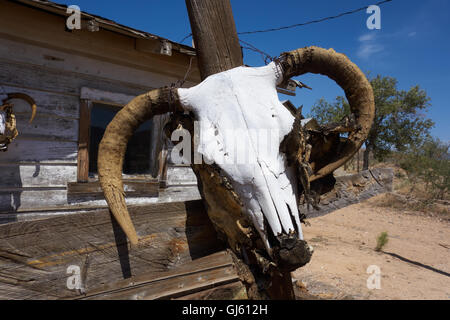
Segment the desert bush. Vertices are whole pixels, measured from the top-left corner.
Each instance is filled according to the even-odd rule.
[[[411,150],[398,155],[399,165],[408,173],[408,177],[413,184],[418,184],[423,183],[427,191],[430,198],[443,200],[448,198],[448,194],[450,186],[450,164],[449,143],[445,143],[435,138],[429,138],[422,143]]]
[[[388,243],[388,236],[387,232],[382,232],[377,238],[377,244],[375,250],[377,251],[381,251],[386,244]]]

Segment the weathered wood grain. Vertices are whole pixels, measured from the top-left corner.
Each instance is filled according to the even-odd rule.
[[[79,196],[72,196],[67,194],[66,188],[18,188],[0,192],[0,219],[0,223],[4,223],[18,220],[23,221],[32,220],[39,216],[52,215],[59,215],[66,214],[67,211],[80,210],[90,210],[95,207],[100,208],[107,208],[107,204],[103,197]],[[201,198],[197,186],[173,186],[166,189],[160,189],[158,197],[139,196],[126,198],[127,205],[143,205],[157,203],[162,203],[188,201],[199,200]],[[36,216],[33,212],[40,212]],[[47,211],[47,214],[42,211]]]
[[[143,53],[135,50],[135,37],[102,29],[96,32],[67,33],[60,26],[65,24],[66,15],[60,16],[31,8],[28,8],[14,2],[2,1],[0,5],[0,29],[3,36],[14,40],[18,38],[31,44],[36,44],[51,49],[58,48],[67,53],[75,53],[81,56],[98,58],[98,60],[133,67],[137,69],[154,72],[168,76],[178,77],[185,72],[190,56],[176,52],[170,57],[164,55]],[[194,68],[189,79],[198,77],[198,73]],[[61,62],[56,60],[48,60],[48,64]],[[22,19],[15,19],[19,14]]]
[[[81,87],[88,87],[106,91],[119,92],[130,95],[138,95],[152,88],[106,79],[89,75],[47,68],[42,66],[6,61],[0,58],[0,84],[5,85],[23,87],[29,89],[38,89],[55,93],[60,93],[80,96]]]
[[[23,41],[16,41],[9,39],[1,39],[3,46],[0,46],[0,58],[10,60],[16,62],[25,62],[29,64],[37,65],[46,67],[50,69],[58,69],[65,72],[75,72],[81,74],[91,75],[103,79],[109,79],[118,81],[125,86],[130,85],[137,85],[145,87],[157,87],[165,85],[176,80],[160,73],[130,67],[77,54],[30,44]]]
[[[6,93],[21,92],[33,97],[38,107],[36,116],[42,116],[73,119],[78,119],[79,115],[79,104],[80,102],[78,97],[74,95],[69,95],[62,93],[57,94],[40,90],[27,89],[21,86],[14,86],[2,85],[2,87]],[[10,101],[14,104],[14,111],[16,115],[30,115],[30,106],[22,100],[18,99],[14,99]]]
[[[91,118],[92,102],[88,100],[82,99],[80,105],[80,115],[78,147],[77,162],[78,171],[77,174],[77,182],[87,182],[89,174],[89,154],[90,132]]]
[[[125,95],[125,94],[106,91],[99,90],[90,88],[82,87],[81,89],[80,98],[82,99],[89,100],[96,103],[101,103],[118,106],[122,107],[129,103],[135,96]]]
[[[183,166],[173,165],[168,167],[167,176],[167,186],[184,185],[197,185],[197,179],[195,175],[190,166]]]
[[[186,4],[189,16],[191,27],[199,62],[198,62],[201,78],[204,79],[208,76],[217,73],[243,65],[243,59],[232,11],[230,1],[210,1],[188,0]]]
[[[29,209],[34,208],[53,206],[67,205],[68,200],[67,197],[67,192],[65,187],[57,188],[51,188],[40,187],[36,188],[10,188],[6,191],[0,191],[0,213],[16,212],[19,209],[27,208]],[[2,216],[0,214],[0,223],[5,223],[2,221]]]
[[[4,165],[0,164],[1,179],[0,180],[0,190],[4,190],[9,188],[50,187],[66,187],[67,182],[75,182],[77,169],[75,165],[42,165],[38,163],[36,164],[23,164],[25,165],[16,164]]]
[[[149,180],[147,181],[129,180],[123,179],[125,195],[128,196],[140,196],[157,197],[159,189],[159,181],[156,179]],[[101,188],[99,181],[92,181],[94,182],[80,183],[69,182],[67,185],[68,194],[75,196],[89,196],[93,197],[94,196],[104,198],[103,190]]]
[[[30,125],[29,121],[31,112],[27,113],[16,114],[17,124],[17,128],[22,139],[28,138],[37,139],[70,141],[74,142],[78,141],[78,119],[71,119],[56,117],[49,117],[37,112],[36,117]]]
[[[318,206],[318,210],[312,209],[313,208],[308,209],[306,204],[300,206],[300,211],[306,213],[307,217],[315,217],[320,216],[362,201],[370,198],[382,193],[392,191],[393,175],[393,170],[390,168],[376,168],[358,173],[341,176],[336,177],[336,182],[334,188],[322,194]],[[318,189],[317,193],[322,193]],[[314,188],[314,184],[312,184],[312,188]]]
[[[70,215],[42,220],[12,223],[0,226],[0,299],[52,299],[78,297],[83,294],[78,290],[71,290],[67,288],[68,267],[77,266],[87,274],[80,275],[86,280],[82,285],[86,294],[96,289],[130,277],[145,274],[156,274],[173,270],[197,258],[211,254],[222,248],[210,223],[201,202],[195,202],[160,204],[129,208],[140,239],[138,248],[130,248],[125,237],[120,228],[112,218],[108,210],[102,210],[74,215]]]
[[[23,139],[20,136],[12,142],[8,147],[8,151],[0,154],[0,163],[21,162],[31,162],[64,163],[76,163],[77,155],[77,143],[68,141],[36,140],[27,138]]]
[[[233,262],[231,256],[225,251],[221,251],[187,263],[171,271],[157,274],[145,274],[116,282],[96,290],[78,299],[97,300],[139,300],[162,299],[175,298],[214,287],[238,281],[238,277],[233,268]]]

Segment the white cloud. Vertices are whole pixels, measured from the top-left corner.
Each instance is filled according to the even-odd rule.
[[[384,50],[384,46],[377,41],[377,37],[375,32],[370,32],[359,37],[358,40],[360,43],[360,45],[357,52],[358,57],[362,58],[363,59],[368,59],[373,55]]]
[[[412,32],[408,33],[408,37],[412,37],[416,36],[417,32],[413,31],[415,32]]]
[[[367,34],[360,36],[358,39],[359,42],[369,41],[374,40],[375,36],[375,33],[367,33]]]

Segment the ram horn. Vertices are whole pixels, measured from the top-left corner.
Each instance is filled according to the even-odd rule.
[[[337,53],[332,49],[325,49],[311,46],[284,53],[279,58],[277,61],[282,68],[284,80],[307,73],[321,74],[327,76],[335,81],[344,91],[349,103],[351,111],[355,118],[356,125],[356,129],[349,133],[348,138],[338,153],[332,157],[328,163],[322,167],[314,169],[314,173],[310,178],[310,182],[328,175],[348,161],[359,149],[367,137],[373,122],[375,111],[374,97],[372,87],[363,72],[343,54]]]
[[[25,101],[31,106],[32,112],[31,119],[30,117],[29,123],[31,123],[34,119],[36,114],[37,108],[36,103],[34,99],[28,95],[23,93],[8,93],[7,98],[3,100],[3,103],[5,103],[10,100],[15,99],[21,99]]]
[[[126,206],[122,177],[123,160],[125,155],[128,141],[140,125],[154,116],[160,114],[182,110],[179,101],[176,89],[166,88],[156,89],[136,97],[120,110],[107,127],[104,135],[99,146],[98,157],[98,171],[100,183],[104,193],[106,200],[113,215],[129,239],[132,245],[138,244],[138,237]]]

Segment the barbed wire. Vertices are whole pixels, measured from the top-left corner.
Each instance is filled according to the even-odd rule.
[[[341,17],[359,12],[367,9],[371,5],[368,5],[363,7],[356,9],[344,12],[333,16],[329,16],[324,18],[313,20],[301,23],[276,28],[272,28],[260,30],[240,32],[236,33],[239,35],[262,33],[272,32],[304,26],[331,20],[336,19]],[[383,0],[373,4],[379,6],[387,3],[395,0]],[[187,39],[192,36],[192,32],[183,38],[179,43],[183,43]]]
[[[274,57],[259,49],[253,45],[241,39],[238,40],[245,45],[247,46],[240,45],[244,49],[250,50],[255,52],[260,53],[263,58],[265,64],[269,64],[267,63],[274,60]]]

